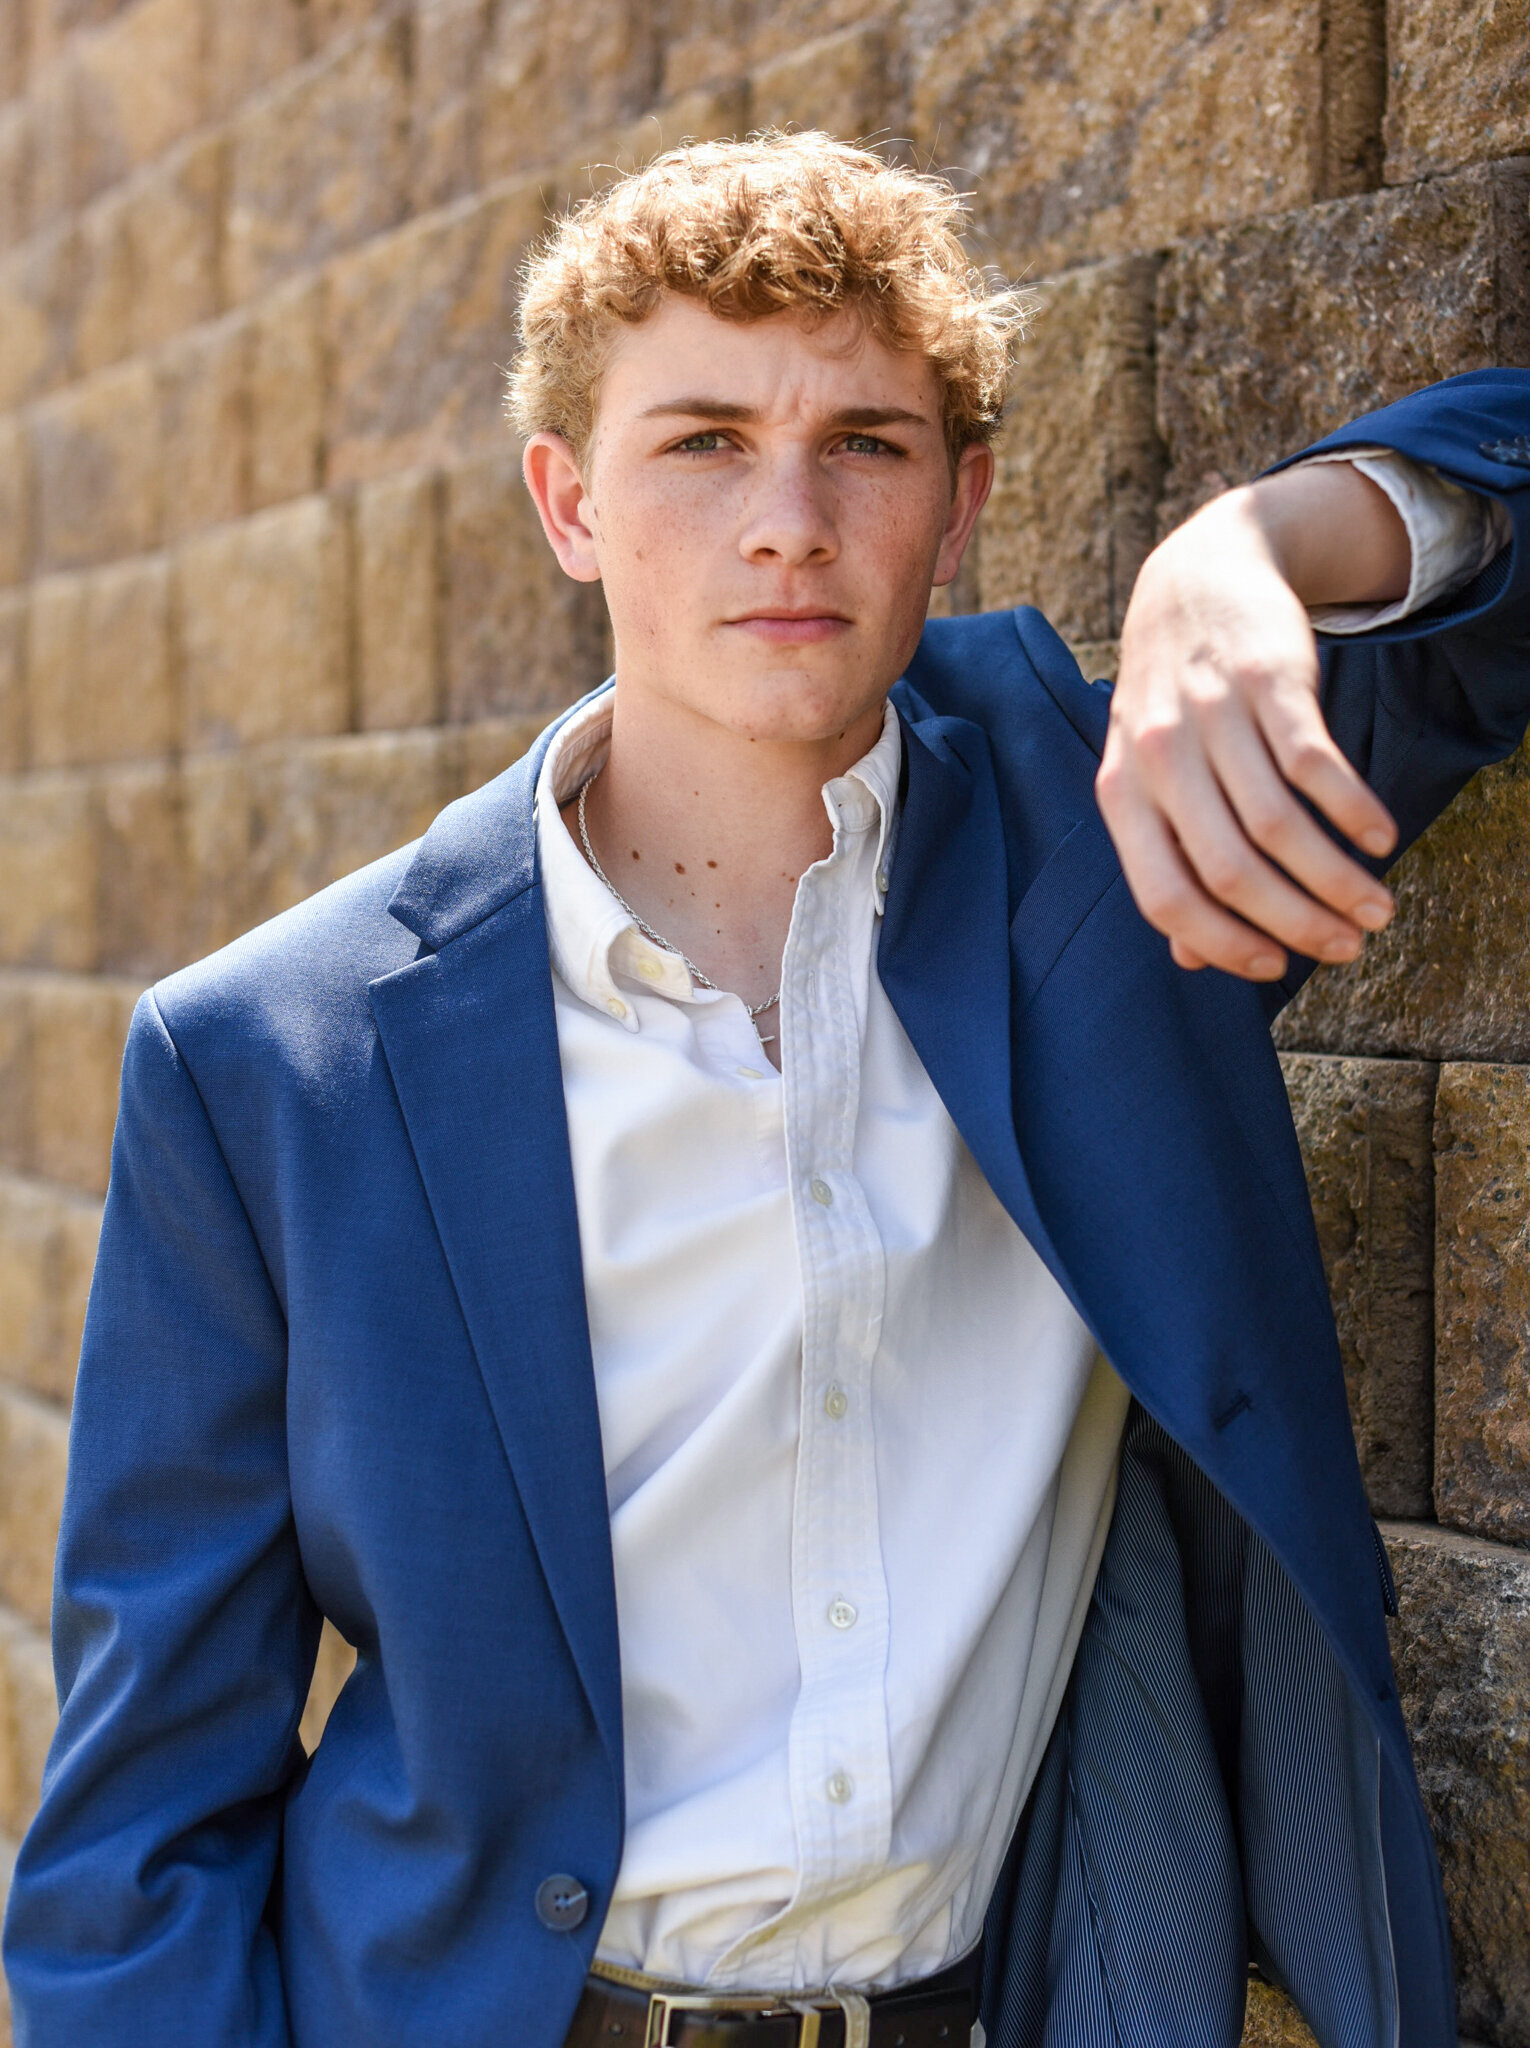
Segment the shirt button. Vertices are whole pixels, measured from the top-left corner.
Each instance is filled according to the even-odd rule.
[[[826,1412],[831,1419],[842,1420],[848,1411],[849,1399],[843,1388],[834,1383],[827,1391],[824,1404]]]
[[[827,1208],[833,1204],[833,1193],[828,1184],[821,1177],[814,1177],[810,1182],[810,1191],[814,1201]]]
[[[612,1017],[618,1019],[624,1019],[627,1014],[627,1005],[617,997],[613,996],[606,999],[605,1006]]]
[[[589,1904],[589,1893],[577,1878],[564,1874],[556,1874],[545,1879],[537,1888],[534,1904],[538,1919],[550,1932],[569,1932],[580,1926],[587,1916]]]
[[[664,969],[662,963],[651,955],[646,954],[639,957],[637,967],[639,973],[645,980],[656,982],[663,977]]]
[[[834,1804],[847,1804],[853,1796],[853,1783],[844,1771],[836,1771],[828,1778],[825,1789],[828,1797]]]
[[[855,1623],[858,1617],[857,1610],[853,1604],[841,1597],[831,1603],[828,1609],[828,1618],[835,1628],[842,1631],[850,1629]]]
[[[736,1068],[736,1074],[741,1078],[757,1080],[764,1078],[758,1070],[748,1066],[741,1065]]]
[[[889,886],[889,878],[886,870],[879,868],[876,873],[875,880],[877,891],[882,894],[886,894]]]

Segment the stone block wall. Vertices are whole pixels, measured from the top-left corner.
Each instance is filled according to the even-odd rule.
[[[445,802],[504,767],[551,712],[604,673],[607,637],[597,593],[561,581],[540,540],[499,410],[520,258],[551,210],[664,144],[777,122],[823,125],[948,168],[973,195],[973,254],[1036,285],[1041,310],[1018,371],[993,504],[951,604],[1041,603],[1095,673],[1107,673],[1133,575],[1157,534],[1209,494],[1346,417],[1441,375],[1530,357],[1530,8],[1516,0],[514,0],[0,0],[0,1882],[33,1806],[54,1710],[45,1634],[72,1385],[128,1014],[144,985],[420,830]],[[1446,1871],[1465,2033],[1494,2048],[1530,2048],[1530,774],[1523,754],[1481,778],[1401,864],[1399,920],[1352,968],[1321,972],[1278,1027],[1339,1317],[1358,1448],[1399,1579],[1398,1671]],[[1311,2040],[1286,2002],[1256,1986],[1246,2038],[1267,2048]],[[346,1653],[329,1642],[306,1733],[316,1741]]]

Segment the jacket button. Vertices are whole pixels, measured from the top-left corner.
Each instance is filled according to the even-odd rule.
[[[538,1887],[535,1896],[535,1908],[538,1919],[550,1931],[569,1932],[577,1928],[587,1917],[590,1895],[577,1878],[566,1874],[555,1874],[545,1879]]]

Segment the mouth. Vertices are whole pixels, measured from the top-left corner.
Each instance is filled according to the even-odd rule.
[[[762,607],[724,621],[727,626],[775,644],[799,644],[825,640],[839,636],[850,629],[851,621],[843,615],[818,607]]]

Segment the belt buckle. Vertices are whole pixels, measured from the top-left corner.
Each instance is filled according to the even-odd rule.
[[[725,2012],[786,2015],[793,2012],[798,2020],[797,2048],[818,2048],[822,2015],[816,2006],[802,2007],[782,1998],[753,1996],[746,1994],[711,1994],[661,1991],[650,1994],[645,2048],[671,2048],[670,2025],[674,2015],[687,2012],[710,2013]]]

